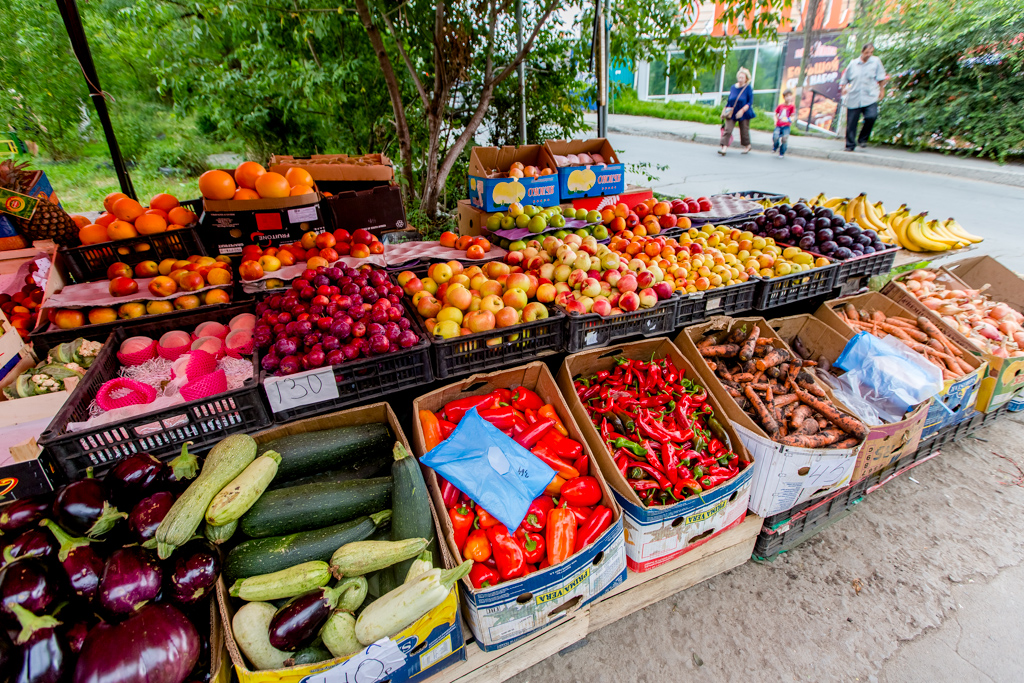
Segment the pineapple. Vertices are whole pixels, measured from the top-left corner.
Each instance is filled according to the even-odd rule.
[[[66,212],[59,206],[41,198],[30,220],[19,220],[19,225],[25,236],[32,240],[41,239],[51,239],[60,245],[78,245],[78,227]],[[27,163],[17,164],[9,159],[0,163],[0,187],[23,194],[27,193],[27,183],[31,172],[26,170]]]

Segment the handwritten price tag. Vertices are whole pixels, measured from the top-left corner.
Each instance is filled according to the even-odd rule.
[[[273,412],[277,413],[303,406],[311,405],[338,398],[339,394],[337,384],[331,367],[323,367],[283,377],[275,377],[267,378],[264,383],[266,393]]]
[[[387,638],[378,641],[339,665],[325,671],[304,678],[301,683],[378,683],[386,679],[405,665],[406,657],[395,643]]]
[[[833,485],[841,480],[847,475],[850,470],[844,462],[837,463],[825,461],[816,463],[812,466],[807,476],[807,482],[805,486],[808,488],[822,488]]]

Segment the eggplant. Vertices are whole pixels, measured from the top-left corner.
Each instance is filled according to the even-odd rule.
[[[0,515],[0,533],[8,533],[20,530],[35,524],[46,515],[50,508],[49,497],[37,496],[13,501]]]
[[[13,605],[14,611],[22,628],[16,642],[21,647],[23,662],[15,680],[18,683],[62,683],[69,678],[74,668],[72,654],[66,642],[56,629],[62,624],[52,616],[38,616],[19,605]]]
[[[90,539],[79,537],[72,537],[51,520],[45,519],[40,524],[48,528],[60,545],[57,557],[65,573],[72,591],[79,597],[91,600],[97,592],[105,564],[103,559],[90,543]]]
[[[173,493],[165,491],[155,493],[141,500],[133,507],[128,519],[129,530],[134,538],[142,545],[153,538],[157,529],[176,499]]]
[[[137,546],[115,550],[107,560],[100,580],[98,594],[100,605],[106,610],[114,614],[129,614],[138,610],[146,603],[156,599],[160,593],[162,577],[162,569],[154,553]]]
[[[147,453],[136,453],[123,458],[108,472],[103,481],[112,496],[115,503],[126,508],[130,507],[140,500],[156,492],[168,481],[171,471],[169,466]]]
[[[195,478],[200,470],[200,463],[198,457],[193,454],[189,453],[188,448],[193,442],[190,441],[183,443],[180,455],[170,462],[170,472],[168,478],[169,489],[181,495],[187,487],[191,480]]]
[[[269,627],[269,640],[272,646],[283,651],[294,652],[307,647],[313,642],[337,605],[342,593],[348,586],[331,588],[321,587],[292,599],[274,614]]]
[[[119,511],[108,501],[108,493],[103,483],[91,477],[90,469],[89,478],[74,482],[62,488],[53,503],[53,513],[61,527],[76,535],[94,538],[101,536],[111,530],[118,520],[128,515]]]
[[[55,604],[60,595],[60,585],[53,571],[45,561],[35,558],[22,558],[4,568],[0,573],[0,613],[13,617],[15,613],[13,606],[20,606],[37,614],[45,613]]]
[[[72,653],[77,654],[80,652],[88,633],[92,627],[89,621],[82,620],[71,623],[62,629],[62,634],[68,646]]]
[[[118,625],[99,624],[90,631],[80,654],[72,683],[183,683],[199,658],[200,642],[196,629],[180,610],[170,604],[151,604],[143,607],[135,614]]]
[[[33,557],[42,559],[55,556],[57,548],[50,535],[39,529],[30,529],[22,533],[3,549],[2,561],[0,561],[0,567],[6,566],[18,558]]]
[[[169,578],[170,589],[169,596],[174,601],[188,605],[196,603],[208,595],[216,584],[222,565],[222,557],[220,551],[215,545],[204,539],[196,539],[188,543],[175,553]]]
[[[0,683],[13,683],[16,679],[16,673],[20,671],[23,659],[21,649],[16,646],[8,635],[5,629],[0,628]]]

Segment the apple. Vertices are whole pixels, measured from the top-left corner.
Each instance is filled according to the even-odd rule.
[[[436,322],[433,328],[433,332],[434,336],[439,336],[444,339],[448,339],[460,336],[461,330],[459,324],[451,320],[439,321]]]
[[[442,308],[436,317],[437,321],[440,322],[447,320],[452,320],[461,326],[464,318],[462,310],[451,306],[447,306]]]
[[[652,288],[646,288],[639,291],[639,303],[642,308],[650,308],[656,305],[658,301],[658,296]]]
[[[572,266],[565,264],[561,264],[555,267],[554,276],[554,280],[558,282],[567,282],[572,272]]]
[[[147,260],[136,264],[134,271],[135,277],[142,278],[149,278],[154,277],[159,274],[159,266],[155,261]]]
[[[161,300],[151,300],[146,303],[146,313],[152,315],[163,314],[173,312],[174,306],[171,301]]]
[[[575,268],[585,271],[589,271],[591,268],[591,255],[584,252],[579,252],[573,264]]]
[[[454,307],[459,310],[464,311],[468,310],[472,302],[473,296],[470,290],[463,287],[449,288],[446,299],[449,305]]]
[[[78,309],[62,309],[57,311],[54,315],[53,323],[60,329],[71,329],[79,327],[85,324],[85,317],[82,311]]]
[[[554,282],[556,293],[567,292],[571,292],[572,288],[565,282]]]
[[[626,274],[621,276],[616,286],[620,293],[634,292],[637,288],[638,284],[637,278],[632,274]]]
[[[415,273],[411,271],[406,270],[399,273],[397,277],[398,285],[404,288],[408,282],[416,277]]]
[[[422,298],[416,305],[417,311],[423,318],[435,318],[442,309],[442,304],[431,295]]]
[[[176,259],[170,258],[164,258],[158,265],[158,271],[160,275],[168,275],[174,268],[175,262],[176,264]]]
[[[506,307],[510,307],[518,311],[523,310],[529,301],[525,291],[518,289],[508,289],[503,296],[502,299]]]
[[[118,317],[115,309],[108,307],[98,307],[89,310],[88,319],[90,324],[102,324],[116,321]],[[73,312],[69,310],[68,312]]]
[[[422,280],[422,288],[432,294],[437,295],[439,287],[437,283],[432,279],[428,277]]]
[[[506,290],[518,289],[525,293],[529,290],[531,284],[528,276],[523,273],[513,273],[508,276],[505,284]]]
[[[504,292],[504,288],[501,283],[496,280],[485,280],[477,289],[482,297],[493,295],[501,296]]]
[[[538,286],[536,294],[536,298],[538,302],[547,303],[553,302],[558,292],[554,284],[545,283]]]
[[[574,299],[570,299],[565,305],[566,311],[571,314],[577,314],[581,315],[587,312],[584,306],[578,300]]]
[[[673,285],[667,281],[662,281],[655,284],[653,288],[659,300],[662,300],[670,298],[674,291]]]
[[[282,266],[281,260],[277,256],[271,255],[264,255],[257,260],[265,272],[273,272],[279,270]],[[329,234],[328,232],[323,234]]]
[[[495,314],[503,308],[504,308],[504,303],[500,295],[494,294],[488,294],[481,299],[480,306],[480,311],[487,311]]]
[[[165,297],[170,296],[176,293],[178,289],[177,283],[169,277],[160,275],[154,278],[149,283],[148,288],[151,294],[158,297]]]
[[[203,295],[203,303],[207,305],[221,304],[230,302],[230,295],[226,290],[220,289],[207,290]]]
[[[519,311],[511,306],[506,306],[494,314],[494,321],[495,327],[511,327],[519,324]]]
[[[139,289],[138,284],[132,277],[118,276],[110,281],[108,288],[110,295],[116,297],[132,295],[137,293]]]
[[[107,276],[108,280],[113,280],[118,277],[131,278],[133,274],[132,269],[128,264],[121,262],[115,262],[108,267],[107,272]]]
[[[585,270],[576,269],[571,272],[567,282],[570,287],[576,288],[581,287],[584,282],[589,278],[589,274]]]
[[[608,299],[603,297],[599,297],[595,299],[591,309],[591,312],[595,313],[603,317],[610,315],[612,307]]]
[[[640,306],[640,298],[635,292],[630,291],[621,294],[619,298],[618,305],[623,311],[630,312],[637,310]]]
[[[181,276],[178,282],[180,288],[185,291],[197,291],[201,289],[205,286],[205,282],[201,274],[197,272],[190,272]]]
[[[454,275],[450,266],[446,263],[434,263],[428,269],[428,277],[429,277],[439,284],[449,281]]]
[[[654,283],[655,279],[653,274],[649,270],[645,269],[646,270],[639,271],[636,276],[637,285],[640,289],[649,287]]]
[[[142,303],[138,302],[124,303],[118,308],[118,314],[121,319],[133,319],[145,315],[146,309]]]
[[[581,282],[580,290],[583,295],[589,297],[593,297],[599,295],[601,292],[600,281],[589,276],[582,284]]]
[[[231,283],[232,279],[232,275],[230,269],[215,267],[209,271],[206,277],[207,282],[211,285],[226,285]]]
[[[495,313],[489,310],[478,310],[467,317],[466,325],[473,333],[487,331],[494,329],[496,325],[496,320]]]
[[[538,274],[541,279],[549,281],[555,281],[555,272],[558,266],[553,263],[545,263],[540,267]]]
[[[471,289],[479,291],[481,290],[481,287],[484,283],[489,281],[488,277],[482,273],[478,273],[470,277],[469,285]]]
[[[664,278],[664,272],[659,266],[655,264],[650,264],[647,269],[654,277],[654,282],[661,282]]]
[[[531,302],[523,310],[523,320],[527,322],[533,322],[533,321],[547,318],[549,314],[547,308],[543,303],[537,302]]]
[[[529,286],[526,291],[528,299],[533,299],[535,296],[538,287],[540,283],[540,281],[536,275],[532,273],[527,273],[526,275],[529,280]]]
[[[622,276],[618,270],[605,270],[602,276],[602,280],[603,280],[613,287],[617,286]]]
[[[244,281],[253,281],[261,279],[265,275],[262,265],[257,261],[243,261],[239,267],[240,278]],[[182,275],[187,271],[172,270],[167,273],[174,280],[174,273],[181,273]]]
[[[620,293],[614,290],[608,297],[608,301],[613,308],[617,307],[620,297]]]
[[[607,282],[603,281],[599,281],[600,291],[600,295],[607,297],[611,295],[612,291],[612,286]]]
[[[405,284],[402,285],[404,291],[407,295],[412,296],[419,292],[424,290],[423,282],[418,277],[414,276],[406,280]]]
[[[628,269],[635,273],[639,273],[640,271],[645,270],[647,265],[644,261],[637,258],[632,258],[627,265]]]
[[[176,298],[173,301],[175,309],[180,310],[186,310],[198,308],[201,303],[198,296],[190,294],[191,295],[183,295]]]

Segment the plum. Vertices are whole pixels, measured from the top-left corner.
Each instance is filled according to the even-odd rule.
[[[818,243],[821,243],[833,240],[834,234],[832,230],[828,229],[818,230],[816,237]]]
[[[848,235],[842,235],[835,238],[834,242],[835,241],[839,247],[846,247],[848,248],[852,246],[854,242],[853,238]]]
[[[840,260],[846,260],[852,257],[853,255],[852,251],[846,247],[838,247],[832,253],[833,257]]]
[[[813,235],[808,234],[802,237],[799,242],[799,247],[805,250],[810,249],[815,246],[815,239]]]
[[[835,241],[827,240],[819,243],[818,249],[822,254],[827,255],[831,254],[839,248]]]

